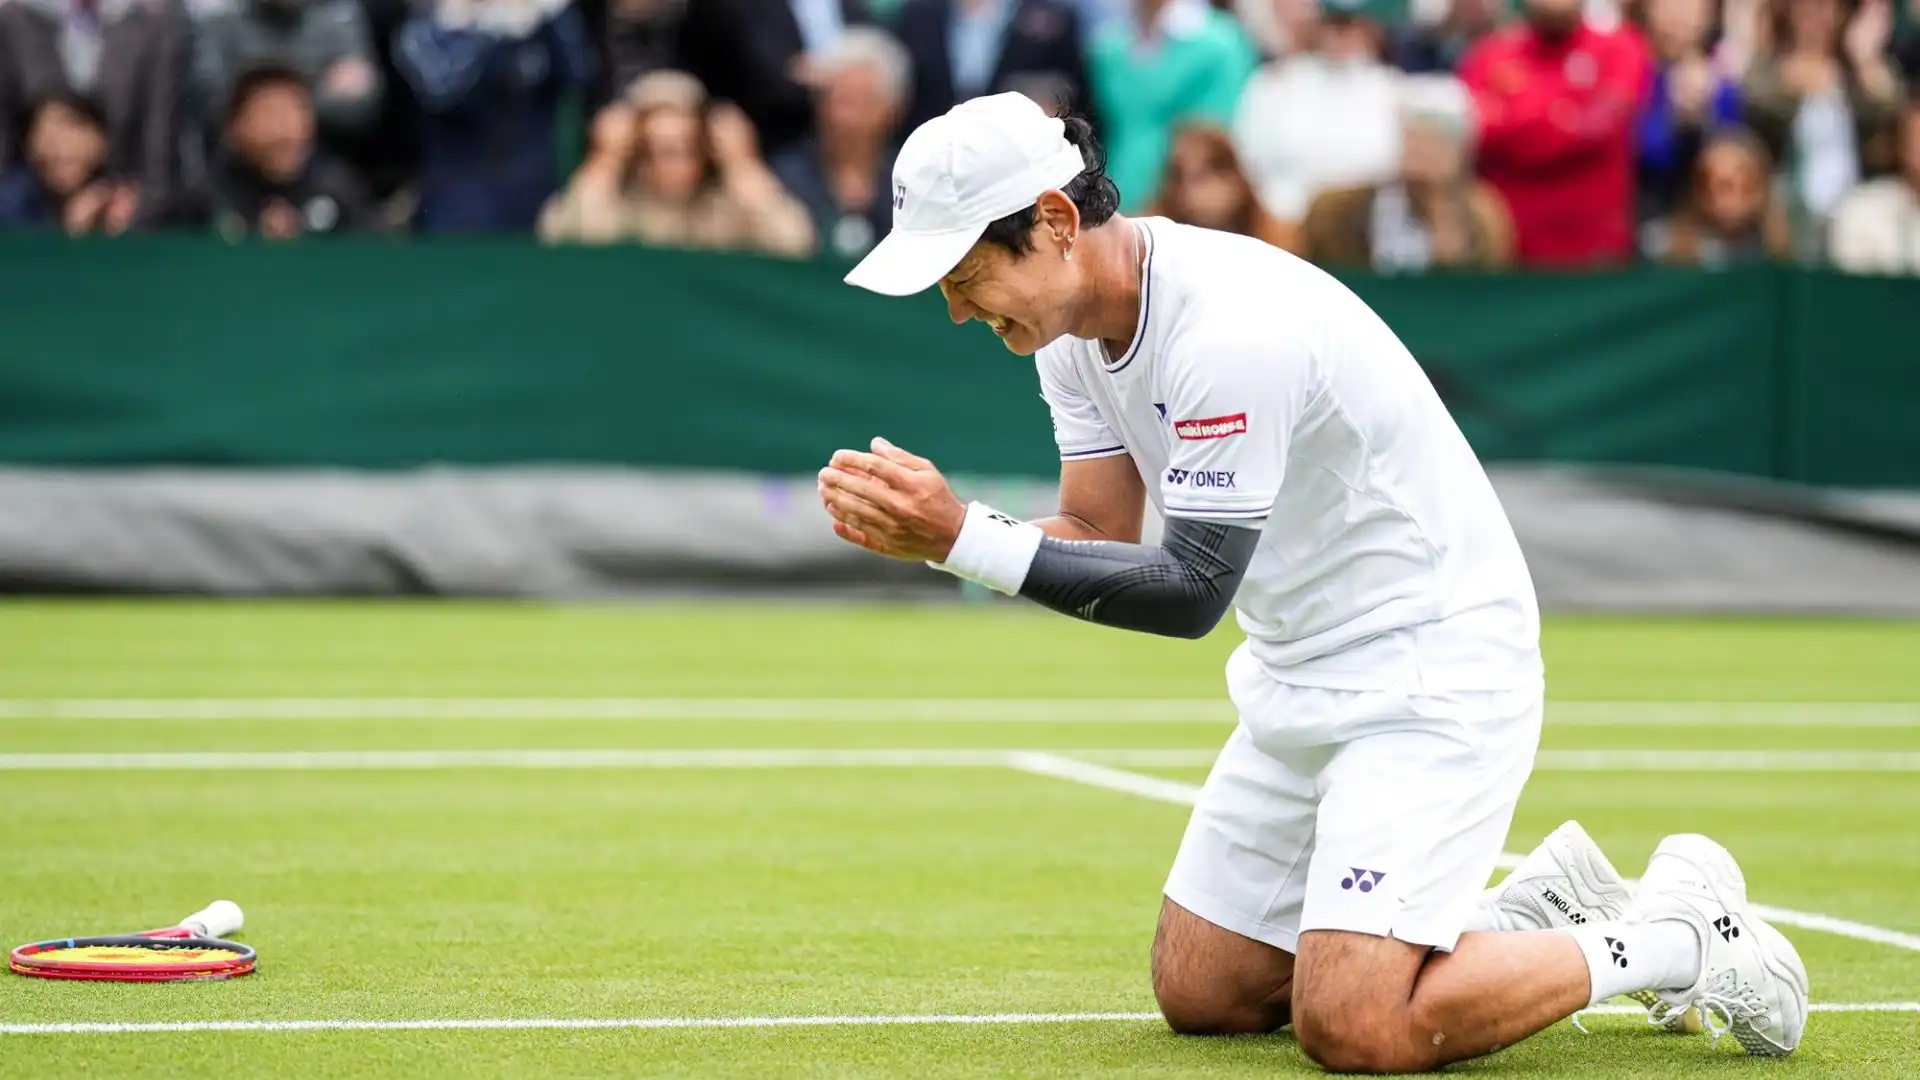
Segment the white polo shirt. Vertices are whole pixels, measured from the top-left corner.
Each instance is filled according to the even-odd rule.
[[[1146,273],[1139,326],[1130,350],[1111,363],[1099,342],[1064,337],[1039,351],[1036,364],[1063,462],[1129,453],[1163,515],[1243,523],[1262,529],[1260,545],[1235,600],[1238,620],[1262,669],[1278,682],[1335,689],[1488,690],[1524,686],[1542,678],[1537,604],[1524,558],[1485,472],[1419,365],[1380,318],[1334,278],[1283,251],[1248,238],[1146,218]]]

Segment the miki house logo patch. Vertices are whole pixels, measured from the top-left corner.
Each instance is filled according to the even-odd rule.
[[[1183,420],[1175,421],[1173,428],[1179,439],[1193,441],[1222,438],[1245,433],[1247,429],[1247,420],[1245,412],[1211,418]]]

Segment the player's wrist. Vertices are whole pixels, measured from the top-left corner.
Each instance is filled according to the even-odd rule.
[[[934,568],[983,585],[1008,595],[1018,595],[1045,534],[1037,526],[1019,521],[980,502],[967,504],[966,513],[952,547],[943,561],[928,563]]]

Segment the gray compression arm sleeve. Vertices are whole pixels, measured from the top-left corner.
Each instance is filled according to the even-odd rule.
[[[1042,540],[1019,594],[1056,611],[1094,623],[1165,636],[1199,639],[1212,630],[1227,610],[1254,555],[1260,529],[1177,518],[1168,520],[1162,546],[1157,548],[1111,541],[1071,541],[1049,537]]]

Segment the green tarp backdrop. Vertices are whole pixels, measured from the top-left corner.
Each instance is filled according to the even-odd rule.
[[[890,302],[841,285],[837,266],[622,248],[545,250],[504,240],[229,247],[191,237],[72,244],[53,237],[0,241],[0,462],[44,465],[165,463],[386,468],[442,463],[579,462],[805,473],[836,449],[881,433],[958,473],[1051,475],[1055,468],[1046,413],[1029,363],[1007,355],[984,330],[949,326],[936,296]],[[1352,285],[1386,317],[1427,367],[1475,444],[1487,458],[1670,464],[1829,484],[1920,487],[1920,281],[1854,279],[1792,268],[1719,273],[1643,270],[1596,276],[1353,278]]]

